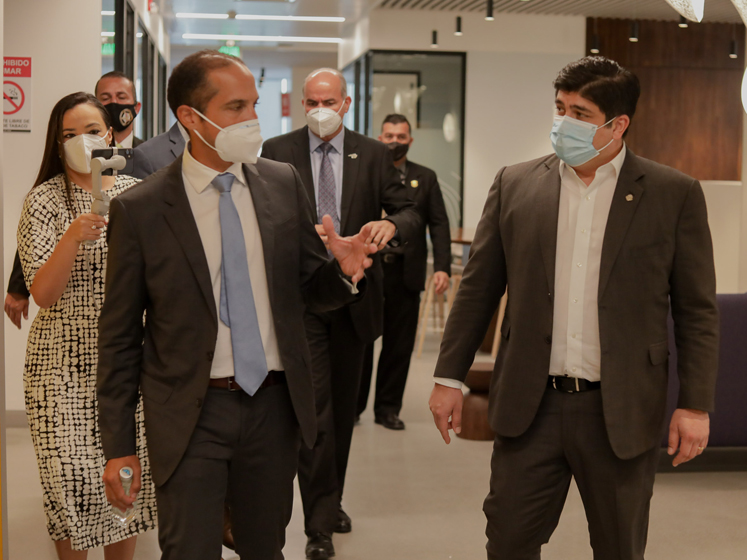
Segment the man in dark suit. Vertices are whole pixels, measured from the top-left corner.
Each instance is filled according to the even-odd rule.
[[[337,70],[321,69],[313,72],[305,79],[303,101],[308,126],[265,142],[262,153],[263,157],[292,164],[298,169],[310,199],[316,202],[315,220],[324,214],[332,215],[336,229],[343,235],[354,234],[367,224],[372,226],[371,240],[381,249],[393,240],[407,242],[417,227],[418,217],[396,173],[390,151],[381,143],[345,128],[341,120],[351,104],[344,78]],[[308,539],[306,553],[309,558],[320,560],[334,556],[331,533],[351,531],[351,521],[340,506],[354,424],[361,371],[366,344],[381,336],[383,319],[383,285],[381,264],[377,256],[367,275],[367,291],[360,301],[346,308],[327,313],[309,312],[304,319],[311,352],[319,434],[313,449],[302,449],[299,466],[299,483],[304,504],[305,528]],[[386,219],[381,220],[382,210],[387,211]]]
[[[539,559],[541,546],[548,541],[557,524],[572,476],[583,498],[595,559],[643,560],[648,528],[648,514],[666,412],[668,344],[667,317],[671,306],[678,352],[679,402],[669,424],[669,452],[676,466],[702,453],[708,442],[709,414],[713,407],[718,353],[718,326],[713,255],[704,196],[699,182],[675,170],[634,155],[623,143],[641,91],[637,77],[611,60],[589,56],[566,66],[555,79],[556,112],[551,137],[556,154],[500,170],[491,188],[456,300],[447,322],[429,405],[445,442],[449,442],[448,430],[461,431],[462,384],[506,286],[510,297],[501,330],[502,341],[491,382],[489,420],[495,434],[490,492],[485,501],[489,559]]]
[[[119,71],[112,71],[102,76],[96,84],[94,92],[97,98],[105,107],[111,118],[116,146],[120,148],[135,148],[144,142],[136,137],[133,130],[134,120],[141,110],[141,103],[137,101],[137,93],[134,83],[123,73]]]
[[[139,489],[139,462],[134,453],[135,408],[142,392],[149,451],[159,514],[159,539],[164,559],[220,559],[224,499],[230,501],[235,548],[242,558],[268,560],[281,558],[286,526],[289,522],[300,441],[312,444],[316,436],[310,357],[301,319],[305,308],[326,312],[355,300],[356,285],[376,248],[366,242],[370,227],[353,237],[337,237],[329,217],[325,221],[329,250],[338,260],[329,260],[311,219],[312,209],[298,173],[290,166],[255,158],[261,143],[255,109],[258,96],[253,76],[240,60],[214,51],[200,51],[184,59],[173,71],[168,88],[169,106],[190,134],[190,148],[173,163],[111,202],[105,303],[99,321],[98,407],[102,442],[107,462],[104,477],[108,499],[121,510],[131,507]],[[135,471],[131,493],[125,496],[118,476],[124,466]]]
[[[426,235],[426,225],[430,234],[434,254],[433,279],[435,292],[440,295],[448,289],[451,266],[451,240],[449,222],[438,180],[434,171],[407,159],[408,150],[413,141],[410,123],[404,115],[392,114],[384,119],[379,140],[385,143],[392,153],[395,167],[421,218],[420,229],[404,247],[385,247],[380,253],[384,275],[384,328],[377,372],[374,406],[375,422],[393,430],[402,430],[406,426],[399,417],[412,353],[416,339],[421,291],[425,288],[428,251]],[[366,409],[372,377],[374,348],[372,343],[367,346],[359,395],[357,416]]]

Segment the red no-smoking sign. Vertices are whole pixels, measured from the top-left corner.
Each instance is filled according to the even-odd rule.
[[[25,95],[22,88],[17,83],[6,80],[3,83],[3,115],[11,115],[16,113],[21,110],[25,102]]]
[[[31,131],[31,112],[30,108],[32,75],[31,57],[4,57],[3,66],[3,131]]]

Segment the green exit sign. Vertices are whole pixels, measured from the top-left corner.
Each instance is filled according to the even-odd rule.
[[[101,54],[104,56],[113,56],[115,53],[115,44],[113,43],[103,43],[101,49]]]
[[[222,46],[219,48],[219,52],[239,58],[241,58],[240,48],[237,46]]]

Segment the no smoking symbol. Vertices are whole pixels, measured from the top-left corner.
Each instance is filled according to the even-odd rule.
[[[25,96],[21,87],[14,82],[8,81],[4,81],[3,86],[3,115],[11,115],[20,111],[24,104],[25,100]]]

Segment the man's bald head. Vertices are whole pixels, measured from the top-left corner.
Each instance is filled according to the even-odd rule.
[[[345,78],[341,72],[332,68],[320,68],[313,71],[305,78],[302,91],[305,100],[308,89],[314,89],[320,86],[327,88],[330,86],[339,86],[342,100],[347,97],[347,83]]]

